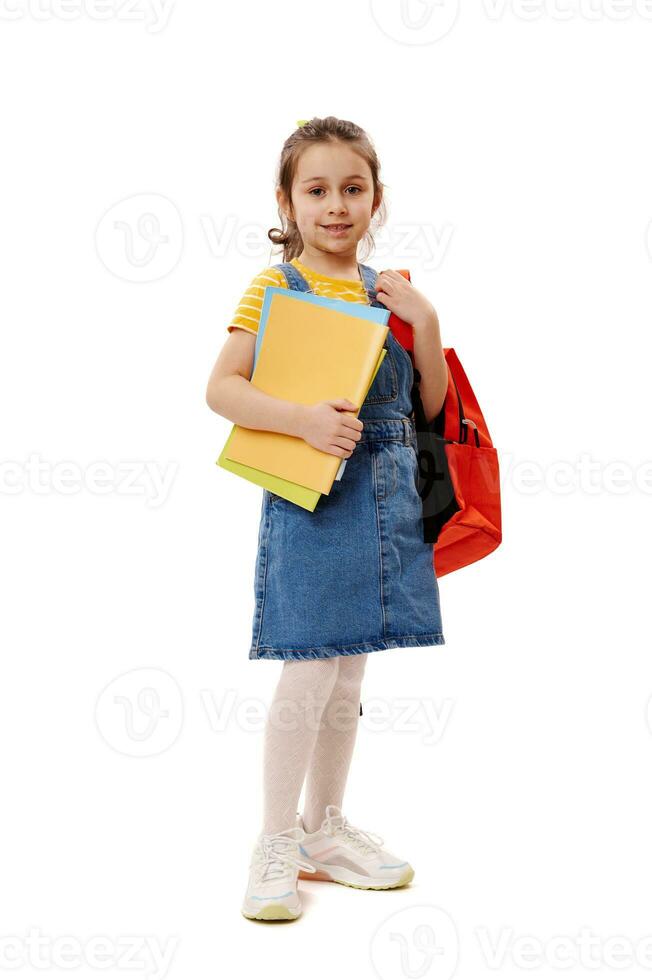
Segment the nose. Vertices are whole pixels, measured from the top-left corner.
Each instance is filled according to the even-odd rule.
[[[346,212],[347,208],[345,203],[344,198],[335,195],[332,200],[331,205],[329,209],[329,213],[342,214],[340,213]]]

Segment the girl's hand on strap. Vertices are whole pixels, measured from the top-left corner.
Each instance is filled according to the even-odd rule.
[[[395,270],[384,270],[378,274],[376,286],[376,297],[386,308],[406,322],[414,327],[437,318],[436,312],[433,306],[424,295],[413,286],[411,282]]]

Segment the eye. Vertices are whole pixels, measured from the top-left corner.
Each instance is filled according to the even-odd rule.
[[[350,185],[346,190],[354,190],[361,193],[361,188],[356,185]],[[310,196],[314,196],[314,191],[319,191],[324,189],[317,187],[312,189],[308,192]],[[357,195],[352,196],[358,196]]]

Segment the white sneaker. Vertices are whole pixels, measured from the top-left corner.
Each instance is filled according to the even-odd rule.
[[[300,869],[310,872],[316,871],[314,866],[299,856],[299,846],[306,834],[301,827],[293,827],[275,834],[259,834],[252,856],[248,884],[241,912],[247,918],[265,920],[279,920],[296,919],[301,913],[301,904],[297,886],[298,873]]]
[[[309,834],[304,832],[304,838],[300,846],[300,853],[316,867],[314,873],[300,872],[300,878],[332,881],[353,887],[368,889],[386,889],[400,887],[409,883],[414,878],[414,870],[409,863],[382,849],[383,839],[377,835],[366,832],[350,824],[338,806],[327,805],[325,818],[319,830]],[[304,831],[301,815],[297,813],[296,827]]]

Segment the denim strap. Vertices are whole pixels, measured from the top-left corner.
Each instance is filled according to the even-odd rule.
[[[376,283],[378,274],[376,270],[369,266],[359,263],[359,268],[362,273],[363,282],[369,298],[370,304],[375,307],[385,307],[382,303],[376,299]]]
[[[284,262],[276,265],[273,267],[281,270],[286,280],[288,288],[300,292],[310,292],[312,291],[302,274],[289,262]]]
[[[274,267],[280,269],[286,280],[288,288],[301,292],[312,292],[304,277],[292,263],[288,262],[278,264]],[[357,263],[362,276],[362,281],[366,290],[370,305],[376,307],[384,307],[376,298],[376,282],[378,274],[376,270],[369,266]]]

